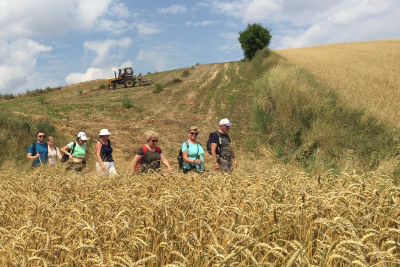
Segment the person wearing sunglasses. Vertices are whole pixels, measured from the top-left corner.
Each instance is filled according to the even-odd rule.
[[[131,164],[130,172],[131,176],[134,172],[140,172],[142,173],[150,171],[148,170],[156,171],[160,171],[160,161],[167,167],[169,172],[173,172],[168,161],[162,152],[162,150],[156,145],[158,142],[159,136],[156,132],[152,131],[147,131],[144,135],[147,143],[141,147],[140,147],[135,156]]]
[[[86,167],[87,155],[86,151],[87,147],[86,143],[88,139],[87,138],[86,134],[83,132],[79,132],[76,138],[76,142],[72,142],[63,147],[61,150],[64,154],[68,155],[69,159],[68,164],[69,162],[69,167],[67,167],[67,170],[74,170],[78,172],[79,172]]]
[[[183,143],[181,148],[182,152],[183,166],[183,173],[186,174],[192,171],[199,172],[204,171],[204,161],[203,154],[204,156],[204,151],[201,145],[197,140],[197,137],[199,133],[198,127],[192,125],[189,129],[189,139]]]
[[[37,132],[37,141],[31,144],[28,150],[27,157],[28,160],[32,160],[32,166],[35,167],[40,166],[47,163],[48,147],[46,143],[44,142],[45,138],[45,136],[44,132]]]

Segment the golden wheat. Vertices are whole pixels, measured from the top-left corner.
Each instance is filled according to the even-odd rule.
[[[295,64],[305,68],[332,88],[336,89],[349,103],[356,107],[363,107],[370,111],[371,113],[400,126],[398,118],[400,114],[398,107],[400,100],[400,96],[397,91],[400,86],[400,39],[392,39],[390,40],[384,40],[354,43],[335,44],[303,48],[278,50],[276,52]]]
[[[106,177],[93,174],[79,175],[60,171],[29,173],[8,172],[0,174],[0,266],[7,266],[241,266],[340,266],[348,264],[363,266],[400,264],[399,248],[400,234],[398,219],[400,208],[396,201],[400,193],[400,189],[382,174],[370,173],[361,175],[343,173],[338,175],[328,172],[313,178],[303,172],[293,173],[281,168],[273,168],[268,172],[246,174],[237,172],[230,176],[221,174],[203,176],[175,174],[162,175],[155,173],[146,175]]]

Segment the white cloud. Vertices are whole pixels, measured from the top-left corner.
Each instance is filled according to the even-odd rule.
[[[220,22],[205,20],[207,21],[195,22],[190,21],[186,22],[186,25],[191,26],[189,25],[202,26],[217,24]]]
[[[0,3],[0,39],[11,39],[26,38],[43,35],[57,35],[65,33],[72,30],[102,30],[98,25],[99,19],[105,16],[111,2],[117,0],[66,0],[54,2],[53,0],[18,1],[12,0],[2,0]]]
[[[92,66],[97,67],[102,67],[111,65],[114,61],[119,60],[123,57],[123,52],[127,50],[127,49],[132,43],[132,39],[128,37],[117,40],[115,39],[109,39],[101,41],[86,41],[83,45],[85,49],[89,50],[94,51],[97,55],[92,62]],[[120,51],[119,55],[110,55],[109,51],[114,47],[119,47]]]
[[[144,61],[149,65],[153,66],[157,71],[162,71],[166,70],[166,63],[169,55],[165,52],[159,50],[153,49],[141,49],[139,52],[138,57],[137,55],[136,60],[140,61]]]
[[[66,84],[72,84],[91,80],[108,78],[113,76],[113,70],[118,69],[115,67],[113,67],[125,57],[125,53],[128,48],[132,43],[132,39],[128,37],[117,40],[118,39],[111,39],[95,41],[88,41],[84,42],[83,46],[86,50],[95,52],[96,55],[93,60],[90,66],[85,73],[71,73],[65,78]],[[120,67],[127,67],[134,66],[130,60],[126,60]],[[114,47],[118,49],[118,51],[114,51]]]
[[[400,29],[392,26],[398,24],[398,14],[400,14],[400,4],[396,4],[393,0],[384,2],[373,0],[368,1],[354,0],[346,5],[342,4],[335,7],[325,19],[317,21],[305,29],[300,29],[295,33],[282,36],[279,48],[285,48],[309,46],[321,44],[348,42],[392,38],[400,36]]]
[[[157,33],[161,30],[160,29],[156,24],[150,23],[140,23],[134,22],[136,23],[132,23],[131,26],[136,29],[139,35],[149,35]]]
[[[36,58],[38,57],[41,52],[47,52],[52,50],[52,46],[45,46],[31,40],[25,39],[19,39],[10,43],[4,41],[0,41],[0,93],[20,93],[25,92],[27,87],[30,88],[29,79],[35,75]]]
[[[131,13],[126,6],[122,3],[113,3],[111,6],[110,10],[110,14],[119,18],[127,19],[128,18],[131,16]]]
[[[108,78],[112,77],[112,72],[111,70],[106,73],[105,73],[103,69],[90,67],[86,72],[87,73],[70,73],[65,79],[66,83],[69,85],[92,80]]]
[[[237,0],[233,1],[225,0],[208,0],[197,5],[204,8],[208,8],[215,12],[239,19],[244,23],[263,23],[264,27],[272,28],[273,32],[272,46],[281,48],[288,47],[297,47],[331,43],[358,41],[389,38],[398,38],[400,34],[400,28],[394,25],[398,25],[398,17],[400,13],[400,2],[396,0],[326,0],[322,1],[318,0]]]
[[[222,33],[220,34],[223,38],[225,40],[225,44],[223,46],[219,47],[219,50],[221,50],[226,53],[232,53],[230,52],[241,50],[240,44],[238,41],[238,33],[232,32],[228,33]]]
[[[173,14],[180,13],[184,13],[188,10],[187,9],[185,5],[173,5],[167,8],[165,8],[157,9],[157,10],[159,14],[169,14],[167,13]]]

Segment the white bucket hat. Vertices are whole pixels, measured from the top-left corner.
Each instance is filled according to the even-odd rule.
[[[219,122],[219,125],[232,126],[232,125],[227,118],[223,119]]]
[[[79,138],[80,136],[81,140],[88,140],[85,133],[83,132],[79,132],[77,136]]]
[[[111,133],[106,129],[102,129],[99,134],[100,136],[111,135]]]

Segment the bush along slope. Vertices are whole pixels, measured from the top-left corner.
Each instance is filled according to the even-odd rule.
[[[23,116],[15,114],[6,110],[1,110],[0,115],[0,164],[3,164],[7,159],[20,164],[26,162],[26,155],[30,144],[36,141],[36,136],[38,131],[44,131],[46,135],[46,139],[50,135],[56,138],[57,146],[63,144],[66,140],[64,136],[57,133],[56,128],[49,120],[42,119],[35,121]]]
[[[297,162],[304,166],[308,171],[317,172],[333,168],[337,171],[350,170],[360,170],[367,171],[376,169],[382,164],[397,156],[398,139],[399,133],[377,119],[368,115],[363,110],[346,107],[335,92],[324,85],[315,81],[313,77],[303,69],[285,64],[281,64],[270,69],[259,79],[255,83],[256,92],[254,97],[253,110],[253,120],[256,128],[262,133],[263,141],[275,151],[278,158],[282,159],[286,162]]]

